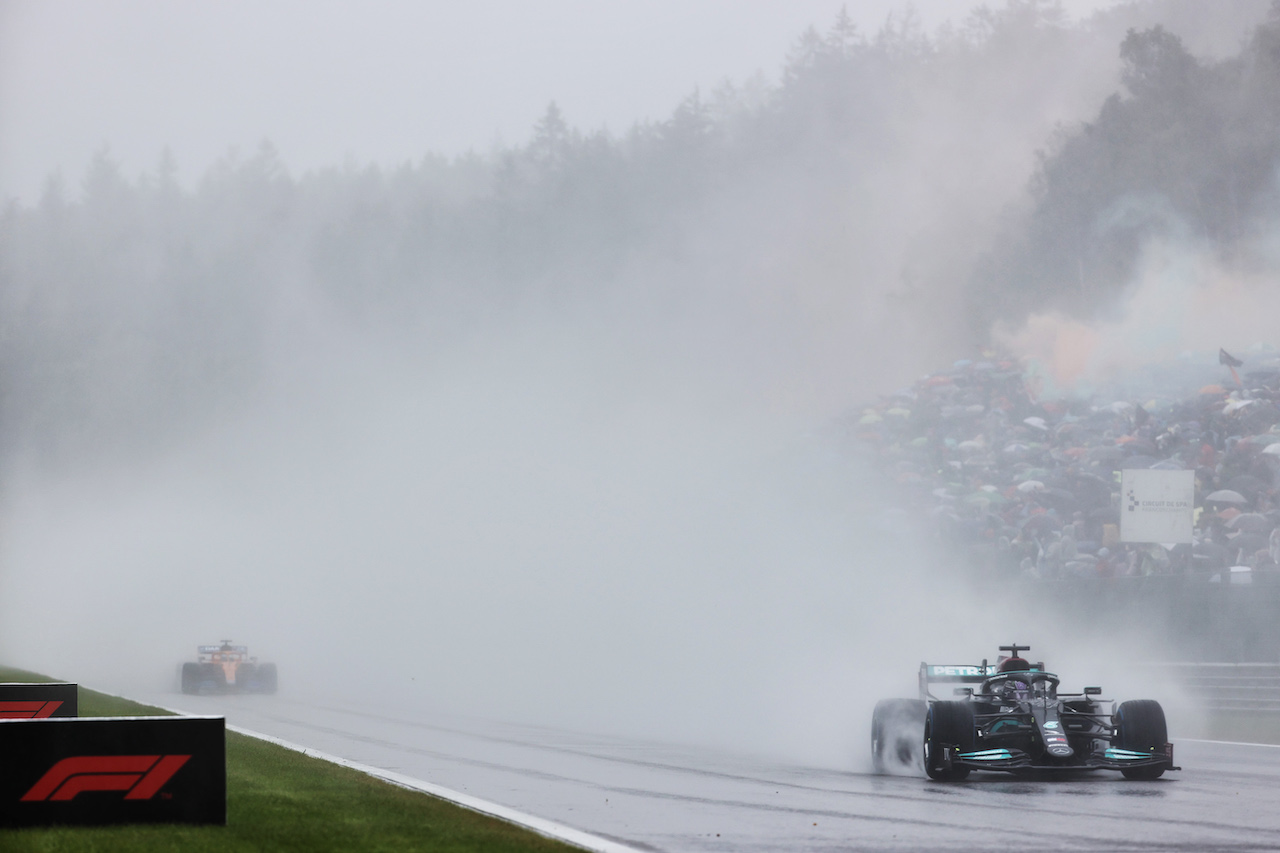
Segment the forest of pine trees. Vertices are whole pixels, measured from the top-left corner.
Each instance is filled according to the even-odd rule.
[[[1240,264],[1276,264],[1263,239],[1277,224],[1276,166],[1280,159],[1280,4],[1275,5],[1235,56],[1199,59],[1160,19],[1160,3],[1139,3],[1073,26],[1049,0],[1009,0],[929,35],[910,14],[893,18],[876,34],[862,33],[843,12],[826,31],[810,29],[797,40],[775,84],[759,79],[693,92],[663,121],[639,124],[621,135],[582,132],[552,103],[523,145],[450,159],[429,155],[395,169],[350,164],[294,175],[269,142],[250,153],[229,152],[193,187],[178,186],[174,156],[165,151],[152,173],[127,177],[104,148],[77,181],[52,175],[37,203],[10,202],[0,215],[0,455],[71,460],[118,445],[145,447],[233,408],[260,389],[273,347],[311,312],[360,328],[423,337],[480,321],[497,306],[570,302],[604,292],[709,290],[720,297],[830,321],[832,335],[855,334],[868,315],[906,341],[927,336],[957,348],[982,339],[994,324],[1051,307],[1090,317],[1120,298],[1144,240],[1158,233],[1185,234]]]

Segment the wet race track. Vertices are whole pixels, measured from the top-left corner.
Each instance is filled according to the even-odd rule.
[[[1048,781],[1022,780],[1002,774],[976,773],[963,783],[939,783],[908,776],[882,776],[782,764],[686,747],[637,742],[542,728],[447,718],[427,719],[336,704],[304,704],[284,697],[153,694],[132,698],[195,713],[226,715],[228,723],[351,760],[407,775],[644,850],[681,851],[990,850],[1280,850],[1280,748],[1177,740],[1176,760],[1183,769],[1154,782],[1135,782],[1104,772]]]

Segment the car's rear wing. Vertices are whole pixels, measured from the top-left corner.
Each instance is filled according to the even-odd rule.
[[[984,660],[980,665],[933,665],[922,662],[920,666],[919,679],[920,698],[928,700],[939,698],[932,695],[928,686],[935,683],[977,684],[998,673],[998,667]],[[1032,671],[1043,671],[1043,663],[1037,663],[1030,666]]]
[[[204,645],[198,646],[198,654],[205,655],[226,652],[244,654],[248,654],[248,646],[242,646]]]

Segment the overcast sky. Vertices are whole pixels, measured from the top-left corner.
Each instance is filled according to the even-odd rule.
[[[93,152],[106,144],[130,177],[153,168],[165,145],[176,155],[184,183],[190,184],[233,145],[247,152],[269,138],[294,172],[345,161],[397,164],[433,151],[450,155],[523,141],[550,101],[555,100],[575,127],[623,132],[636,120],[665,117],[697,85],[708,91],[726,78],[740,83],[758,70],[773,78],[797,35],[812,23],[825,30],[838,12],[842,0],[478,0],[468,3],[427,0],[222,0],[211,2],[152,0],[0,0],[0,197],[34,201],[46,176],[58,168],[75,189]],[[891,12],[905,8],[903,0],[853,0],[844,5],[863,30],[875,32]],[[963,0],[915,0],[914,6],[927,28],[962,16],[971,5]],[[1073,17],[1115,4],[1115,0],[1063,0]]]

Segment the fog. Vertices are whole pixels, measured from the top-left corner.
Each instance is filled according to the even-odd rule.
[[[174,152],[185,183],[193,183],[230,145],[251,151],[263,138],[273,139],[296,169],[316,169],[349,159],[391,166],[418,159],[427,151],[451,156],[522,140],[547,103],[556,99],[578,127],[623,132],[635,122],[661,118],[697,85],[708,92],[727,79],[740,82],[757,73],[772,74],[794,38],[808,25],[826,26],[844,4],[862,29],[873,32],[908,6],[900,0],[793,0],[787,3],[654,0],[602,4],[567,0],[532,5],[511,0],[463,5],[382,0],[363,4],[357,15],[346,2],[234,0],[179,9],[161,0],[44,3],[37,0],[4,0],[0,10],[0,198],[37,199],[45,177],[57,167],[72,177],[103,144],[111,147],[131,176],[153,168],[165,146]],[[961,17],[967,8],[950,0],[914,0],[913,11],[930,28]],[[1114,0],[1069,0],[1064,6],[1077,17],[1113,5]]]
[[[1100,680],[1112,673],[1098,663],[1121,637],[1083,639],[1041,612],[995,612],[939,546],[915,534],[885,502],[886,485],[829,430],[840,413],[970,352],[984,337],[963,322],[963,282],[1010,212],[1024,205],[1037,154],[1062,124],[1087,120],[1117,87],[1116,45],[1130,19],[1118,13],[1087,28],[949,57],[948,74],[914,67],[860,102],[850,132],[861,145],[831,173],[798,156],[775,168],[762,154],[705,194],[664,208],[643,240],[629,233],[614,246],[585,228],[532,243],[554,257],[527,274],[512,238],[455,257],[415,295],[361,243],[346,256],[347,225],[386,222],[363,214],[444,166],[426,161],[399,173],[293,165],[286,147],[270,193],[249,198],[247,174],[271,158],[215,167],[171,216],[120,237],[106,227],[132,218],[140,205],[95,209],[90,178],[85,181],[86,238],[82,266],[14,237],[26,263],[6,267],[7,367],[8,426],[0,523],[0,660],[96,687],[171,687],[174,668],[200,644],[230,638],[280,665],[282,695],[307,701],[372,692],[410,711],[459,713],[707,743],[841,766],[862,763],[871,705],[885,695],[913,695],[918,662],[972,663],[1016,639],[1068,679]],[[1222,344],[1186,334],[1154,308],[1217,288],[1250,288],[1205,261],[1178,285],[1152,260],[1133,284],[1130,321],[1154,320],[1173,348]],[[1132,340],[1129,328],[1042,315],[997,336],[1026,355],[1081,326],[1103,341]],[[1257,19],[1255,5],[1188,33],[1227,51]],[[11,215],[33,223],[58,206],[40,202]],[[560,208],[531,206],[536,224],[559,223]],[[167,369],[187,359],[199,366],[173,380]],[[465,184],[468,165],[454,161],[448,179]],[[353,302],[386,285],[387,301]],[[657,190],[681,187],[676,165]],[[170,305],[159,291],[191,286]],[[166,279],[166,263],[197,272]]]

